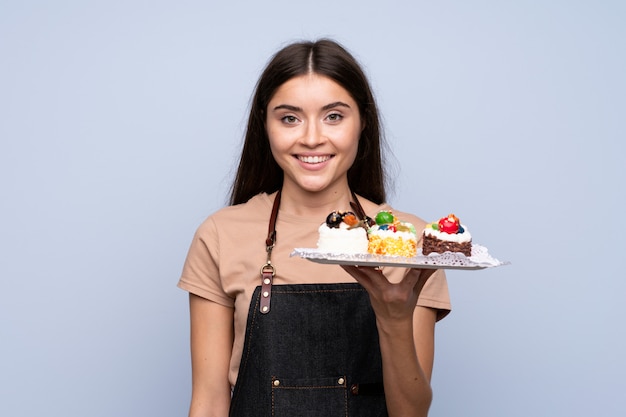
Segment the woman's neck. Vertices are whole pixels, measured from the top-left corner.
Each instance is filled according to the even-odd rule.
[[[280,212],[301,216],[325,218],[328,214],[334,210],[350,210],[350,201],[353,199],[349,188],[346,183],[345,186],[331,188],[318,192],[309,192],[300,188],[285,186],[284,185],[281,194]]]

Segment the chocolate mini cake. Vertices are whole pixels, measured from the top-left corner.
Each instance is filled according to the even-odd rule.
[[[472,242],[470,233],[465,226],[461,224],[459,220],[454,214],[450,215],[441,219],[435,223],[431,223],[426,226],[423,233],[423,239],[422,254],[427,255],[431,253],[458,252],[462,253],[467,256],[471,256]]]

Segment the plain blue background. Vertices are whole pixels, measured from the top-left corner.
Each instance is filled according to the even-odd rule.
[[[258,75],[272,53],[290,41],[330,36],[345,44],[363,63],[375,89],[394,156],[395,188],[390,203],[432,221],[453,211],[471,228],[475,242],[488,246],[493,255],[513,265],[482,271],[453,271],[448,274],[454,312],[438,325],[431,417],[624,416],[626,359],[624,249],[626,70],[626,3],[619,1],[348,1],[336,2],[240,1],[0,1],[0,416],[186,416],[190,391],[187,294],[175,287],[194,230],[207,215],[224,205],[241,144],[248,103]]]

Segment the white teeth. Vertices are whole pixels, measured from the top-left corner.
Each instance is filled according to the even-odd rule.
[[[299,156],[298,159],[303,162],[308,163],[315,164],[324,162],[330,159],[330,156]]]

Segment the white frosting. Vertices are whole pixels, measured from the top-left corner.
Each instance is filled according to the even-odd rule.
[[[416,235],[414,233],[403,231],[396,231],[396,232],[389,230],[380,230],[375,226],[370,230],[370,234],[372,234],[381,237],[382,239],[389,238],[398,239],[400,238],[406,241],[417,241]]]
[[[468,230],[464,225],[460,225],[464,228],[464,232],[459,234],[451,234],[432,229],[433,228],[427,227],[423,230],[425,235],[434,237],[444,241],[460,243],[471,242],[471,235]]]
[[[341,223],[339,228],[330,228],[324,223],[318,228],[319,236],[317,246],[319,251],[327,253],[350,254],[367,253],[368,243],[367,233],[365,229],[361,227],[350,229],[345,223]]]

